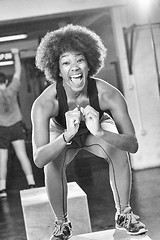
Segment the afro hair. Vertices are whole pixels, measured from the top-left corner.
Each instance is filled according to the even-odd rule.
[[[104,66],[104,62],[106,55],[107,50],[102,42],[101,38],[94,32],[87,28],[83,26],[69,24],[65,26],[53,31],[47,33],[42,39],[37,49],[36,58],[36,67],[42,71],[50,82],[57,81],[59,78],[59,58],[61,54],[67,51],[76,51],[82,53],[85,57],[88,63],[89,69],[89,76],[93,76],[98,73],[103,66]]]

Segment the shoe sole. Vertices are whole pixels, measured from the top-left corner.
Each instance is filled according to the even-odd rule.
[[[71,237],[67,238],[63,238],[55,237],[52,239],[57,240],[67,240]]]
[[[146,229],[140,229],[140,231],[136,233],[132,233],[127,230],[127,229],[121,227],[117,227],[116,225],[116,229],[126,231],[128,234],[133,235],[138,235],[145,234],[145,233],[149,231]]]
[[[67,240],[73,236],[71,235],[68,237],[62,237],[64,238],[57,237],[52,238],[55,240]],[[52,239],[51,237],[50,239]]]

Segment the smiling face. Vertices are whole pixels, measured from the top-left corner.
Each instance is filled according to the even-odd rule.
[[[60,56],[59,61],[60,76],[63,78],[63,82],[64,86],[71,89],[76,92],[82,91],[85,86],[87,82],[88,70],[88,65],[86,59],[84,55],[78,52],[65,52]]]

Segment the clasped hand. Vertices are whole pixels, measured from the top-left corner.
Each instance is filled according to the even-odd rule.
[[[94,135],[97,135],[100,130],[99,117],[99,112],[97,112],[94,108],[89,105],[88,104],[85,108],[81,107],[81,108],[76,107],[74,110],[66,112],[65,116],[66,118],[67,131],[68,131],[74,136],[78,131],[80,122],[83,121],[85,121],[86,126],[89,131]]]

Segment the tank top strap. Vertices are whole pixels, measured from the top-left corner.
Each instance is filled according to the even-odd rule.
[[[65,113],[69,110],[67,102],[67,96],[65,90],[63,86],[63,82],[62,80],[58,80],[56,84],[57,96],[58,101],[59,105],[59,112],[57,117],[55,117],[56,121],[62,126],[65,128],[66,128],[66,126]],[[88,83],[87,92],[89,99],[90,104],[95,110],[99,112],[99,117],[101,120],[102,114],[103,116],[103,111],[100,109],[98,96],[98,92],[95,79],[93,78],[88,78]]]
[[[88,84],[87,93],[89,98],[90,104],[95,110],[99,112],[99,116],[100,120],[103,114],[103,111],[100,109],[98,96],[98,92],[97,88],[96,81],[94,78],[90,78],[89,76],[88,80]]]
[[[66,125],[65,114],[68,110],[67,98],[66,93],[63,86],[63,82],[62,80],[58,80],[56,84],[57,96],[58,101],[59,105],[59,112],[57,117],[55,118],[58,123],[65,128],[66,128]]]

